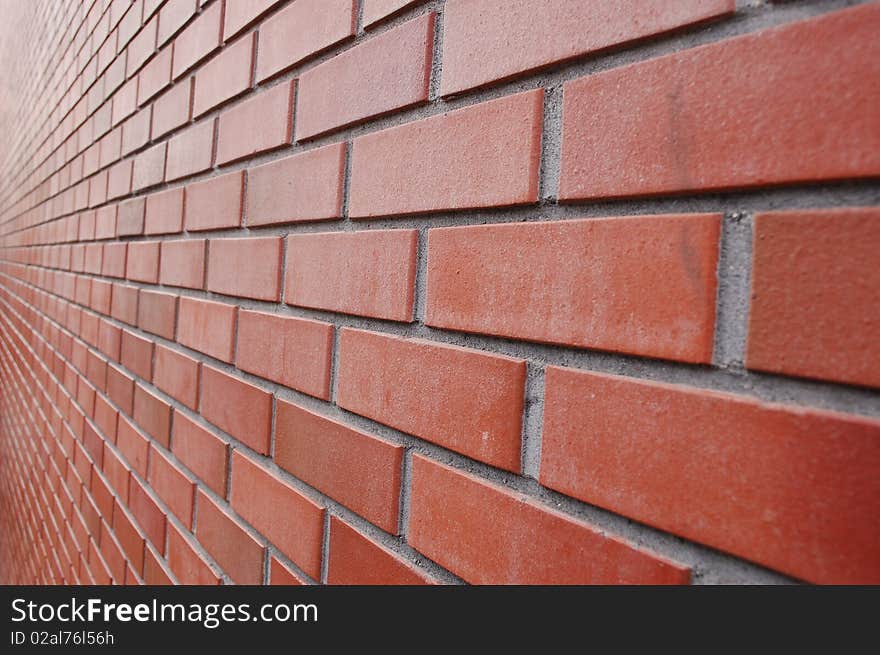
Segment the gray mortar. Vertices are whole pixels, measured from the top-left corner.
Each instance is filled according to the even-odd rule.
[[[522,358],[528,362],[523,429],[523,478],[484,464],[301,393],[236,370],[237,376],[281,398],[405,447],[400,515],[401,538],[389,535],[215,427],[148,382],[139,380],[144,387],[231,445],[225,499],[199,484],[199,488],[224,507],[230,494],[232,448],[245,452],[279,477],[350,524],[444,583],[462,582],[405,543],[411,488],[411,459],[414,452],[477,475],[693,568],[695,583],[745,582],[786,583],[791,579],[700,544],[693,543],[542,487],[537,481],[541,436],[543,371],[546,365],[558,365],[747,395],[765,401],[828,409],[875,417],[880,416],[880,396],[875,390],[745,371],[742,366],[746,334],[751,246],[751,215],[758,210],[880,205],[880,185],[877,181],[829,183],[679,197],[592,201],[560,205],[555,202],[558,179],[563,83],[582,76],[856,4],[845,0],[812,0],[796,3],[741,2],[735,17],[590,56],[451,98],[438,98],[442,43],[442,13],[436,21],[430,102],[249,159],[186,178],[187,184],[341,141],[347,141],[343,207],[348,215],[352,138],[517,92],[545,87],[539,204],[532,206],[418,214],[406,217],[296,224],[176,235],[125,237],[122,241],[202,238],[398,228],[419,229],[419,244],[415,305],[416,323],[404,324],[238,298],[234,301],[244,308],[335,323],[331,384],[333,404],[338,382],[339,328],[352,327],[432,340]],[[724,214],[720,252],[714,368],[439,330],[424,325],[427,228],[440,226],[685,212],[716,212]],[[355,45],[429,11],[443,8],[436,0],[402,12],[363,33],[362,8],[358,8],[358,36],[329,49],[313,59],[255,87],[262,89],[286,82]],[[235,367],[106,316],[107,321],[230,373]],[[222,294],[125,281],[137,287],[168,291],[186,297],[223,300]],[[271,545],[264,556],[264,579],[268,578],[269,555],[273,555],[306,580],[314,581]],[[247,98],[238,98],[211,111],[196,122],[210,120]],[[184,185],[163,183],[133,196]],[[266,541],[245,521],[246,531],[261,543]],[[48,321],[79,342],[67,329],[46,316]],[[166,141],[180,133],[185,125],[156,142]],[[156,143],[152,141],[129,156],[133,157]],[[4,299],[1,303],[10,314],[18,315]],[[322,580],[326,579],[327,557],[323,558]],[[162,453],[186,470],[172,453]],[[327,553],[326,519],[323,552]],[[208,561],[214,560],[197,544]]]
[[[750,302],[750,274],[752,247],[752,223],[750,214],[732,212],[725,214],[722,226],[718,264],[718,273],[717,306],[715,329],[715,345],[713,365],[723,368],[743,369],[744,365]]]

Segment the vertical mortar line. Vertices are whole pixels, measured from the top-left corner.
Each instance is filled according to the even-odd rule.
[[[288,233],[283,235],[279,235],[280,241],[279,277],[278,284],[279,292],[277,305],[283,305],[285,301],[286,295],[289,290],[285,288],[286,286],[286,276],[288,253]],[[237,333],[236,338],[237,341]]]
[[[353,140],[346,140],[344,150],[343,181],[342,179],[341,205],[340,210],[342,221],[349,221],[350,187],[351,181],[353,145]]]
[[[337,400],[338,388],[339,368],[340,332],[340,326],[333,324],[331,360],[330,381],[330,396],[328,400],[330,403],[338,405]]]
[[[259,28],[255,27],[252,31],[253,36],[251,65],[249,90],[250,88],[252,90],[256,88],[256,80],[257,62],[259,42]]]
[[[726,212],[722,219],[719,248],[717,274],[716,311],[714,331],[715,338],[712,365],[727,369],[740,370],[744,368],[750,304],[753,217],[748,212]]]
[[[412,482],[412,448],[405,448],[404,451],[401,464],[401,488],[400,493],[398,525],[399,537],[401,541],[406,542],[408,533],[411,502]]]
[[[417,325],[424,325],[426,309],[427,279],[428,239],[428,227],[422,227],[418,229],[416,267],[414,285],[414,297],[413,301],[414,313],[414,320]]]
[[[544,88],[542,123],[538,193],[539,201],[555,202],[558,194],[559,178],[561,163],[562,113],[562,102],[563,88],[561,83]]]
[[[262,550],[262,584],[267,586],[270,582],[270,554],[268,546],[264,546]]]
[[[277,412],[277,399],[273,393],[271,396],[271,408],[269,444],[268,457],[274,461],[275,443],[276,420]]]
[[[226,445],[227,472],[226,473],[224,493],[223,498],[227,503],[231,503],[232,477],[233,448],[232,444],[227,442]]]
[[[431,103],[437,100],[440,94],[440,86],[442,70],[442,56],[443,34],[444,16],[442,7],[438,7],[436,13],[434,24],[434,30],[431,54],[431,68],[430,72],[428,100]]]
[[[545,372],[542,365],[529,361],[527,365],[524,399],[524,406],[522,430],[521,475],[538,480],[541,455],[544,400]]]
[[[364,32],[363,17],[365,0],[357,0],[357,5],[355,9],[355,39],[359,36]]]
[[[321,563],[319,583],[326,585],[329,565],[330,537],[330,523],[331,513],[329,507],[325,507],[325,511],[323,519],[323,528],[321,552]]]

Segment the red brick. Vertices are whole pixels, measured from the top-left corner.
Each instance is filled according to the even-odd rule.
[[[227,447],[226,443],[178,411],[175,411],[173,426],[172,451],[177,458],[214,491],[221,496],[226,496],[227,462]]]
[[[170,430],[171,406],[154,394],[144,388],[139,383],[135,387],[133,417],[137,424],[154,439],[167,448],[169,444]]]
[[[165,177],[166,181],[171,181],[211,169],[213,161],[214,120],[212,119],[191,126],[174,137],[168,143]]]
[[[269,584],[274,585],[283,585],[290,586],[295,585],[297,586],[306,584],[304,580],[273,556],[270,559],[270,577]]]
[[[278,400],[275,433],[275,461],[283,468],[299,479],[331,497],[386,531],[397,535],[401,476],[402,448],[287,402]]]
[[[184,222],[186,231],[198,231],[237,227],[241,225],[242,213],[242,199],[244,191],[244,171],[237,171],[228,174],[210,178],[206,180],[188,185],[186,189],[185,217]]]
[[[94,540],[89,542],[88,560],[95,579],[95,583],[101,585],[112,585],[114,582],[110,569],[102,555],[98,549],[96,540],[99,538],[100,528],[92,533]]]
[[[220,46],[221,40],[221,22],[222,18],[221,3],[214,3],[207,9],[180,34],[174,42],[173,77],[176,79]]]
[[[276,86],[260,93],[225,111],[219,118],[217,146],[217,164],[224,164],[283,146],[291,142],[292,112],[293,91],[295,82],[291,81]]]
[[[324,517],[324,509],[286,483],[275,477],[268,471],[237,451],[234,451],[232,468],[231,505],[240,516],[266,537],[286,556],[315,580],[320,577],[321,548]]]
[[[95,222],[94,239],[99,240],[115,238],[116,232],[116,223],[117,205],[113,204],[98,209],[95,214]]]
[[[227,4],[225,11],[223,37],[226,40],[235,35],[261,15],[280,2],[282,0],[231,0]]]
[[[172,48],[169,46],[161,50],[143,69],[138,76],[138,104],[143,106],[156,95],[171,83]]]
[[[413,5],[421,0],[362,0],[363,12],[362,20],[365,27],[371,26],[377,22],[405,8]]]
[[[165,533],[167,519],[161,508],[148,494],[140,482],[132,478],[129,491],[128,507],[150,543],[161,551],[164,551]]]
[[[116,128],[104,136],[100,141],[100,167],[103,168],[113,163],[119,159],[121,155],[121,145],[122,129]]]
[[[112,283],[102,280],[96,279],[92,281],[89,307],[99,314],[110,315],[112,296]]]
[[[340,218],[342,213],[343,178],[345,162],[345,144],[337,143],[266,164],[248,170],[246,209],[246,219],[248,226],[253,226]]]
[[[155,554],[153,550],[148,547],[145,548],[144,571],[144,584],[154,586],[168,586],[176,584],[173,575],[167,567],[165,561]]]
[[[89,206],[94,207],[102,204],[107,201],[108,171],[101,171],[89,179]]]
[[[141,148],[149,142],[150,136],[152,109],[151,105],[142,108],[122,124],[121,131],[122,138],[120,148],[120,155],[125,156]]]
[[[132,187],[135,192],[159,184],[164,180],[165,172],[165,163],[167,144],[163,142],[152,147],[137,155],[133,167],[133,178]]]
[[[188,79],[180,81],[153,103],[152,120],[152,138],[156,139],[163,136],[169,132],[180,127],[189,121],[191,113],[192,82]]]
[[[114,284],[112,294],[112,303],[111,314],[113,318],[131,325],[137,324],[138,306],[138,288],[130,285]]]
[[[758,213],[755,217],[752,275],[752,298],[749,320],[747,363],[749,368],[880,388],[880,343],[876,337],[880,332],[880,269],[877,265],[877,254],[880,250],[880,211],[871,208]]]
[[[190,357],[156,343],[153,378],[153,382],[158,388],[188,407],[195,410],[198,402],[198,390],[199,362]]]
[[[78,228],[78,241],[89,241],[94,239],[95,233],[95,211],[87,211],[81,213]]]
[[[145,24],[139,33],[135,36],[129,44],[127,49],[126,66],[126,77],[130,77],[141,68],[141,67],[152,55],[155,51],[156,45],[157,25],[158,21],[155,17]]]
[[[177,188],[146,196],[145,219],[144,233],[150,235],[182,232],[184,197],[183,188]]]
[[[117,236],[124,236],[139,235],[143,233],[145,206],[145,199],[142,197],[124,201],[119,204],[117,215]]]
[[[110,398],[122,411],[130,415],[133,407],[133,379],[112,365],[108,367],[107,376],[107,393]]]
[[[127,279],[156,284],[158,281],[159,259],[159,241],[140,241],[130,243],[128,249],[126,275]]]
[[[207,365],[202,365],[202,393],[200,413],[210,422],[260,453],[265,455],[269,453],[270,430],[272,410],[272,395],[253,385]]]
[[[864,80],[877,78],[880,46],[872,26],[880,19],[880,5],[869,4],[766,30],[601,73],[567,83],[564,90],[562,163],[559,198],[564,199],[635,196],[687,191],[705,191],[777,184],[876,176],[880,171],[880,136],[871,85]],[[816,43],[816,48],[804,50],[803,43]]]
[[[163,241],[161,247],[160,270],[160,283],[167,285],[203,289],[205,276],[205,256],[206,240],[194,240]]]
[[[518,471],[520,466],[521,428],[526,367],[524,361],[478,351],[420,340],[407,339],[346,328],[341,331],[337,399],[339,406],[500,468]]]
[[[221,579],[204,557],[198,553],[189,536],[185,535],[174,524],[169,524],[168,535],[168,552],[167,559],[169,568],[182,584],[197,585],[217,585],[221,583]]]
[[[102,275],[117,278],[125,278],[127,243],[106,243],[103,249],[103,258],[101,270]]]
[[[163,292],[141,289],[139,301],[138,326],[143,330],[167,339],[174,339],[177,300],[177,296]]]
[[[282,241],[280,237],[262,237],[258,238],[226,239],[212,239],[209,254],[207,286],[208,290],[217,293],[269,301],[280,301],[281,265],[281,249]]]
[[[137,108],[137,90],[138,82],[137,77],[132,77],[119,89],[114,93],[112,101],[112,125],[115,127],[126,118],[135,112]]]
[[[198,515],[196,529],[196,535],[199,541],[235,583],[257,585],[262,583],[264,552],[264,546],[248,534],[229,513],[214,502],[203,491],[198,490]]]
[[[117,163],[109,169],[107,187],[107,197],[111,200],[127,195],[131,192],[132,173],[133,165],[132,160],[126,160]]]
[[[142,477],[146,477],[149,448],[149,440],[139,432],[133,424],[124,416],[119,417],[116,445],[128,466]]]
[[[289,304],[406,322],[412,321],[418,238],[417,230],[372,230],[360,232],[341,232],[293,235],[288,237],[288,251],[285,288],[285,302]]]
[[[253,61],[256,40],[254,32],[244,37],[226,48],[197,71],[194,79],[193,116],[198,117],[217,106],[249,90],[253,81]]]
[[[685,584],[690,580],[688,569],[602,532],[590,525],[538,504],[524,496],[416,455],[413,459],[412,494],[408,540],[416,549],[469,582],[477,584]]]
[[[125,556],[118,542],[109,529],[107,523],[102,523],[100,539],[100,550],[103,558],[109,569],[116,584],[122,584],[124,580],[127,563]],[[112,519],[112,514],[107,517],[107,520]]]
[[[419,585],[431,583],[431,579],[397,555],[381,546],[336,517],[330,517],[330,528],[329,564],[327,574],[327,583],[334,585]]]
[[[192,527],[195,498],[195,483],[161,452],[153,445],[151,449],[148,482],[155,492],[177,518],[187,527]]]
[[[880,579],[875,545],[880,537],[878,523],[862,519],[880,512],[880,451],[875,447],[880,434],[880,421],[816,410],[767,404],[753,399],[687,387],[551,367],[547,369],[540,480],[544,485],[636,520],[737,555],[800,578],[821,583],[869,583]]]
[[[121,503],[117,503],[114,510],[113,525],[114,532],[129,562],[137,573],[142,572],[144,563],[144,539],[138,528],[122,507]]]
[[[436,327],[700,363],[711,363],[715,321],[716,279],[720,215],[694,214],[472,226],[429,230],[426,324]]]
[[[183,297],[180,302],[180,317],[177,337],[177,341],[186,346],[227,362],[231,362],[233,357],[234,331],[237,308],[232,305]],[[263,338],[270,333],[263,333]]]
[[[356,13],[354,0],[301,0],[283,9],[262,24],[259,31],[259,55],[257,63],[257,79],[262,81],[355,34]]]
[[[107,357],[115,361],[120,361],[121,341],[121,329],[111,324],[103,319],[99,325],[99,332],[98,347]]]
[[[443,61],[441,95],[448,95],[538,69],[559,62],[661,34],[686,26],[732,14],[736,9],[734,0],[687,0],[647,7],[641,0],[629,0],[613,3],[591,3],[580,0],[450,0],[444,8]]]
[[[295,138],[300,141],[367,119],[427,101],[430,80],[434,17],[432,12],[369,40],[303,73],[298,80]]]
[[[239,316],[236,366],[242,370],[325,400],[330,400],[330,375],[333,333],[333,325],[313,320],[279,316],[253,311],[239,310]],[[218,321],[213,320],[209,323],[214,330]]]
[[[91,289],[92,279],[84,276],[77,276],[75,280],[75,294],[74,299],[77,304],[92,307],[93,305],[90,300],[91,296]]]
[[[160,46],[167,42],[173,35],[183,27],[192,16],[194,16],[198,8],[198,4],[197,0],[168,0],[162,7],[159,13],[158,36],[158,43]]]
[[[103,245],[101,244],[88,244],[86,247],[84,261],[84,272],[100,274],[102,265]]]
[[[121,338],[121,363],[128,369],[138,377],[149,380],[152,375],[152,358],[153,344],[148,340],[124,329]]]
[[[354,140],[352,148],[352,170],[349,213],[353,218],[521,204],[538,200],[538,177],[541,141],[543,91],[539,89],[487,102],[360,137]]]
[[[95,424],[108,440],[115,442],[116,437],[117,419],[118,413],[102,395],[97,395],[95,401]],[[107,372],[111,370],[108,365]]]

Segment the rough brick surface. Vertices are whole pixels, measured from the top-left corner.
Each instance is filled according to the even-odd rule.
[[[426,101],[428,94],[433,36],[434,14],[429,14],[405,24],[348,51],[302,74],[298,82],[295,138],[299,141],[367,118]]]
[[[4,3],[0,45],[0,585],[128,584],[737,583],[879,583],[880,440],[880,211],[880,1],[678,0],[31,0]]]
[[[875,336],[880,332],[880,268],[876,264],[880,243],[880,211],[872,208],[830,211],[760,213],[755,217],[754,254],[747,360],[750,368],[780,373],[880,387],[880,344]]]
[[[519,470],[520,460],[521,416],[526,363],[515,359],[487,354],[467,349],[343,328],[340,343],[337,402],[342,407],[483,461],[508,470]]]
[[[668,3],[654,2],[647,12],[643,0],[628,0],[621,2],[595,2],[579,0],[447,0],[444,13],[442,94],[448,95],[549,65],[555,62],[599,51],[734,12],[735,0],[680,0]],[[368,1],[365,15],[370,11]]]
[[[388,532],[397,533],[399,507],[398,502],[401,472],[402,448],[372,437],[290,403],[279,401],[276,414],[274,458],[279,465],[303,481],[327,494]]]
[[[248,227],[263,225],[341,218],[343,195],[343,177],[345,161],[345,144],[335,144],[250,169],[247,174],[246,220]]]
[[[695,215],[683,216],[654,216],[434,229],[429,232],[426,323],[432,326],[703,363],[708,363],[712,358],[716,292],[716,276],[720,215]],[[616,249],[617,243],[628,243],[627,249]]]
[[[352,149],[350,211],[352,217],[364,217],[527,203],[537,201],[542,105],[542,91],[531,91],[389,129],[355,139]]]
[[[603,583],[682,584],[690,578],[688,570],[616,539],[610,538],[588,525],[565,516],[499,487],[416,455],[413,460],[413,484],[409,537],[415,547],[470,582],[479,583],[492,582],[514,584],[599,584]]]
[[[236,366],[240,369],[325,400],[329,399],[333,329],[332,325],[318,321],[288,317],[280,317],[260,312],[240,310],[238,320]],[[213,317],[210,323],[212,335],[226,334],[220,317]],[[213,355],[222,359],[221,354],[232,353],[232,331],[230,325],[228,351]],[[275,335],[273,339],[266,339],[267,334]]]
[[[819,582],[845,583],[856,578],[877,581],[880,577],[873,546],[878,538],[877,524],[859,520],[880,510],[880,486],[877,479],[879,422],[790,407],[766,405],[745,398],[670,385],[550,367],[547,373],[541,470],[541,481],[550,487],[646,523],[752,559],[795,576]]]
[[[354,0],[299,0],[280,11],[260,26],[259,32],[260,48],[256,71],[257,79],[262,81],[344,39],[354,35],[356,18]]]
[[[291,139],[292,107],[294,82],[278,85],[251,98],[222,113],[219,119],[217,146],[217,162],[222,164],[277,148],[289,143]]]
[[[285,302],[289,304],[400,321],[412,321],[413,295],[416,268],[417,232],[413,230],[385,230],[360,233],[328,233],[290,236],[287,240],[288,255],[285,285]]]
[[[564,92],[562,163],[559,198],[565,199],[629,196],[876,176],[880,173],[880,131],[876,127],[876,98],[869,82],[880,77],[880,47],[871,26],[880,18],[880,4],[867,5],[638,63],[567,83]],[[818,50],[803,50],[803,43],[816,43]]]

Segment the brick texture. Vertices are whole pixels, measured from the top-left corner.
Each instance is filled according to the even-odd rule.
[[[819,1],[651,0],[32,0],[4,4],[0,44],[0,584],[275,584],[879,584],[880,440],[880,53],[878,0]]]

